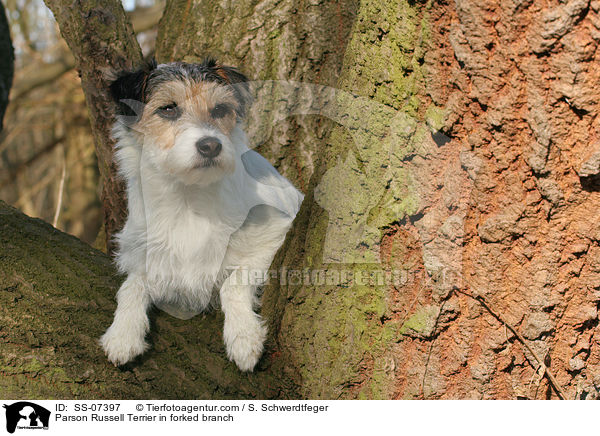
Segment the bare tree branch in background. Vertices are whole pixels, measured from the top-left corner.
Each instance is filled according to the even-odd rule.
[[[65,41],[61,38],[58,26],[50,11],[41,0],[8,0],[5,4],[15,55],[15,70],[8,108],[4,118],[5,129],[0,140],[0,198],[19,208],[29,215],[54,223],[56,227],[106,251],[105,232],[99,227],[103,219],[102,205],[99,200],[102,187],[85,99],[80,80],[74,70],[74,59]],[[145,57],[154,55],[157,26],[164,8],[164,1],[151,0],[127,12]],[[68,172],[64,180],[60,177],[66,156]],[[63,206],[56,222],[56,205],[62,197]],[[25,27],[31,35],[22,35]],[[60,152],[61,147],[66,150],[66,155]],[[48,144],[60,145],[48,148]]]
[[[52,82],[56,80],[67,72],[75,68],[75,61],[71,52],[65,51],[60,57],[53,62],[49,63],[41,62],[27,68],[28,72],[16,78],[14,85],[11,92],[11,101],[14,101],[22,97],[34,89]],[[155,27],[158,23],[162,15],[164,7],[164,2],[160,2],[155,5],[148,7],[141,7],[127,13],[136,34],[148,31]]]
[[[107,1],[88,1],[46,0],[46,4],[52,11],[59,25],[62,35],[72,52],[80,75],[90,117],[95,143],[99,169],[103,184],[101,198],[104,209],[104,223],[108,250],[112,250],[111,235],[123,225],[125,215],[124,186],[118,179],[113,161],[113,143],[109,131],[114,120],[110,114],[111,99],[108,93],[108,79],[105,73],[111,69],[131,69],[142,62],[142,51],[137,41],[131,24],[120,2],[115,0]]]
[[[21,172],[25,171],[29,167],[35,162],[46,155],[48,153],[54,150],[56,146],[62,143],[65,137],[60,137],[55,139],[54,139],[39,149],[35,154],[24,161],[19,163],[7,171],[6,177],[2,177],[0,180],[0,189],[7,185],[18,176]]]
[[[74,68],[74,59],[70,52],[65,52],[64,56],[52,63],[44,63],[37,64],[31,67],[31,74],[25,74],[16,80],[11,92],[11,101],[14,101],[22,97],[34,89],[56,80],[64,74]]]

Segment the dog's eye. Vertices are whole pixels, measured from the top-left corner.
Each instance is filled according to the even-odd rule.
[[[156,110],[156,114],[165,119],[172,120],[179,118],[180,114],[180,110],[175,102],[170,104],[160,107]]]
[[[232,109],[229,104],[217,104],[210,112],[211,117],[215,119],[219,119],[224,117],[230,113]]]

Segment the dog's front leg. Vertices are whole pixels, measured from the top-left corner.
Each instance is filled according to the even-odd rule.
[[[122,365],[144,352],[148,347],[145,337],[149,329],[149,323],[147,311],[151,303],[150,297],[146,289],[143,277],[132,273],[123,283],[117,294],[117,300],[118,304],[112,324],[100,340],[102,346],[110,361],[117,365]]]
[[[252,371],[259,359],[262,353],[267,330],[261,317],[253,311],[256,301],[256,284],[248,283],[248,277],[243,277],[247,270],[235,269],[224,283],[220,292],[221,307],[225,316],[223,336],[228,357],[237,364],[241,371]]]

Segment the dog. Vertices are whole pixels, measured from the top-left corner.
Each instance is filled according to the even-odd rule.
[[[264,158],[249,148],[242,124],[252,99],[247,78],[237,68],[221,65],[211,58],[197,64],[176,62],[157,65],[154,61],[138,70],[118,74],[110,85],[110,92],[116,104],[117,121],[112,129],[118,173],[126,182],[128,216],[124,227],[116,236],[116,261],[119,271],[127,276],[117,294],[117,307],[112,324],[99,340],[109,360],[116,365],[123,365],[149,349],[145,338],[149,330],[148,310],[153,305],[178,318],[188,319],[219,303],[224,315],[223,337],[227,356],[243,371],[252,371],[261,356],[267,331],[264,321],[255,311],[259,303],[258,292],[303,200],[303,195]],[[245,276],[250,272],[253,280]]]

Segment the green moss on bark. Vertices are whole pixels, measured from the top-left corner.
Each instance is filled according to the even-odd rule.
[[[306,199],[302,209],[308,215],[307,234],[301,241],[301,258],[284,260],[284,264],[301,268],[350,271],[351,275],[375,273],[388,267],[364,251],[378,252],[383,229],[415,213],[419,206],[410,173],[402,163],[406,157],[419,153],[419,145],[430,130],[416,118],[426,112],[419,95],[423,81],[422,59],[429,32],[426,9],[422,5],[406,1],[388,3],[364,0],[360,4],[344,59],[344,65],[338,85],[342,90],[367,98],[354,97],[345,93],[338,93],[338,104],[345,114],[340,125],[333,130],[323,151],[323,158],[314,178],[315,195]],[[301,395],[313,398],[389,398],[393,389],[392,348],[402,337],[399,326],[392,322],[381,322],[387,308],[388,287],[384,284],[360,284],[354,279],[338,286],[288,285],[278,290],[287,298],[278,338],[283,353],[296,366]],[[327,261],[328,237],[340,231],[336,264]],[[362,225],[364,238],[358,246],[340,229],[354,227]],[[268,294],[264,296],[270,308],[273,297]],[[293,238],[289,247],[295,247]]]

